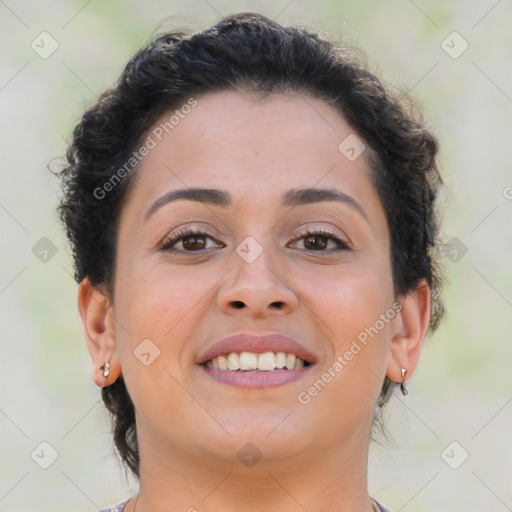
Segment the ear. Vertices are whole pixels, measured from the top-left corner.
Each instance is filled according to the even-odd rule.
[[[104,387],[113,383],[121,373],[121,367],[119,358],[116,352],[116,324],[110,297],[107,293],[92,285],[88,277],[85,277],[79,285],[78,296],[78,306],[85,334],[87,346],[92,360],[92,376],[95,383],[100,387]],[[105,362],[110,364],[110,374],[104,378]]]
[[[406,369],[405,381],[409,378],[414,371],[419,360],[422,344],[429,326],[431,309],[430,289],[427,282],[423,279],[416,288],[410,291],[400,302],[402,307],[400,311],[393,321],[391,346],[388,359],[386,375],[395,382],[402,382],[401,369]]]

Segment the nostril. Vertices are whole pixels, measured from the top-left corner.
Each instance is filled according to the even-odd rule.
[[[234,301],[233,304],[237,309],[240,309],[244,307],[244,303],[240,301]]]

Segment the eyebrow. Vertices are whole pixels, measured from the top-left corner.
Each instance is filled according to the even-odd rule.
[[[281,198],[281,207],[292,207],[311,204],[328,201],[335,201],[343,203],[349,206],[356,211],[368,222],[368,218],[363,208],[359,202],[351,196],[335,189],[304,188],[300,189],[292,189],[283,194]],[[146,221],[156,210],[169,203],[178,200],[186,200],[193,201],[204,204],[226,208],[233,204],[232,197],[229,192],[217,189],[205,188],[187,188],[168,192],[154,202],[147,211],[145,215]]]

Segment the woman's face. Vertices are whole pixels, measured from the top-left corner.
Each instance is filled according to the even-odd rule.
[[[275,94],[261,101],[242,93],[220,92],[197,97],[197,106],[183,110],[167,126],[158,122],[150,135],[155,143],[141,162],[135,186],[123,206],[119,224],[113,311],[116,319],[116,351],[130,396],[135,404],[140,449],[165,463],[171,455],[230,463],[245,455],[263,454],[263,461],[319,457],[323,453],[368,440],[374,404],[391,360],[391,341],[399,326],[391,273],[389,235],[385,213],[371,181],[367,155],[350,126],[332,107],[317,98]],[[245,387],[250,376],[237,371],[238,385],[214,377],[220,373],[199,364],[202,355],[224,337],[241,333],[261,335],[278,333],[293,339],[313,355],[314,363],[296,373],[296,378],[276,385],[276,376],[268,377],[273,386]],[[227,201],[205,202],[188,199],[169,200],[168,193],[198,188],[218,190]],[[322,194],[298,194],[303,188],[339,192],[340,200],[322,198]],[[166,243],[179,230],[201,231],[206,233]],[[169,122],[172,112],[162,117],[161,123]]]

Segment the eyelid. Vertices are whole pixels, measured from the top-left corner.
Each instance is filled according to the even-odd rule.
[[[326,236],[331,236],[337,238],[342,242],[351,248],[353,248],[353,244],[350,238],[342,231],[338,228],[328,225],[318,223],[309,224],[302,226],[296,231],[297,235],[295,236],[307,236],[309,232],[314,232],[323,234]]]
[[[322,224],[318,223],[309,224],[302,226],[297,229],[297,234],[306,234],[311,231],[318,232],[324,232],[336,236],[341,239],[342,239],[348,243],[349,240],[342,231],[336,228],[329,225]]]
[[[189,236],[207,236],[213,239],[220,237],[216,231],[206,225],[196,224],[183,226],[178,227],[165,235],[158,245],[160,247],[167,244],[167,242],[174,240],[177,242],[182,238]]]

